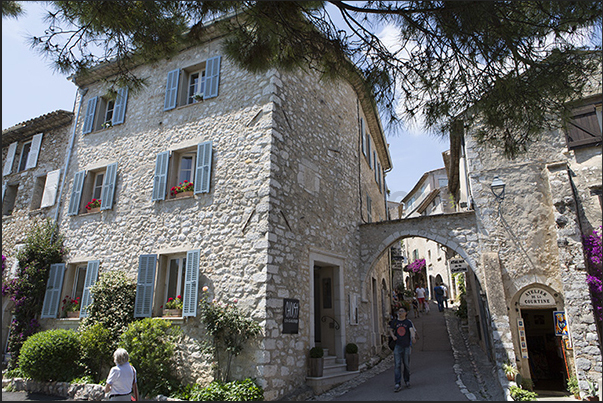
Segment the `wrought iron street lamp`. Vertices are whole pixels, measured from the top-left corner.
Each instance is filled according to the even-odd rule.
[[[505,192],[505,188],[506,184],[497,176],[495,176],[493,181],[491,185],[491,190],[495,197],[497,202],[501,203],[504,199]]]

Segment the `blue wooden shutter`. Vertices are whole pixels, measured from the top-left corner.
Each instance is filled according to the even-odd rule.
[[[156,160],[156,164],[153,187],[152,201],[164,200],[166,194],[167,178],[169,158],[169,151],[158,153]]]
[[[87,307],[91,304],[93,299],[91,294],[90,289],[95,283],[98,277],[99,268],[100,262],[98,259],[93,261],[89,261],[87,265],[86,276],[85,280],[84,285],[83,293],[80,306],[80,318],[86,317],[88,316]]]
[[[120,124],[124,123],[128,94],[128,88],[126,87],[118,90],[117,95],[115,102],[113,115],[112,122],[113,125]]]
[[[361,116],[360,121],[360,130],[361,146],[362,152],[366,157],[366,140],[365,131],[364,120]]]
[[[155,254],[150,254],[148,255],[141,255],[139,259],[139,265],[138,274],[134,317],[152,317],[152,308],[155,274],[157,255]]]
[[[367,150],[368,164],[370,168],[372,168],[371,163],[371,158],[372,160],[371,153],[371,143],[369,135],[367,131]]]
[[[26,163],[25,170],[36,167],[39,153],[41,145],[43,134],[39,132],[39,134],[34,135]]]
[[[98,99],[98,95],[88,101],[88,103],[84,122],[83,131],[84,134],[89,133],[93,130],[93,127],[96,107]]]
[[[48,281],[42,309],[41,318],[56,318],[58,312],[59,302],[61,299],[61,295],[65,265],[64,263],[59,263],[57,264],[52,264],[50,268]]]
[[[204,193],[208,193],[210,189],[211,168],[212,160],[212,141],[201,143],[197,145],[197,155],[194,186],[194,194]]]
[[[183,316],[196,316],[198,297],[198,285],[199,269],[200,249],[187,251],[187,254],[184,291],[183,299]]]
[[[164,110],[170,110],[176,107],[177,103],[178,87],[179,82],[180,70],[176,69],[168,72],[167,80],[165,97],[164,106]]]
[[[101,210],[111,209],[113,204],[115,185],[116,187],[116,178],[118,163],[115,163],[108,165],[103,181],[103,184],[101,194]]]
[[[15,155],[16,155],[16,151],[18,143],[19,142],[12,142],[9,147],[7,154],[3,171],[3,176],[9,175],[11,173]]]
[[[82,190],[86,173],[85,171],[80,171],[75,174],[75,176],[73,181],[73,185],[70,202],[68,210],[67,215],[77,215],[79,211]]]
[[[212,98],[218,95],[219,80],[220,72],[221,56],[217,56],[209,59],[206,62],[205,77],[205,88],[204,99]]]

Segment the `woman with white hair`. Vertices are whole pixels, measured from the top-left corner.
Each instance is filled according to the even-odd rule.
[[[129,354],[124,348],[118,348],[113,355],[116,366],[112,367],[106,381],[105,392],[109,393],[109,401],[130,401],[132,396],[133,396],[136,401],[138,400],[138,392],[136,378],[136,370],[129,362]]]

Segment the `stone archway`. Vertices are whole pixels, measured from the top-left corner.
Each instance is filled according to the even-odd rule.
[[[363,278],[369,273],[372,266],[378,259],[384,253],[399,239],[409,237],[421,237],[435,241],[453,250],[465,260],[474,273],[479,277],[478,262],[480,261],[477,224],[474,211],[457,213],[434,215],[364,224],[360,226],[361,259]]]

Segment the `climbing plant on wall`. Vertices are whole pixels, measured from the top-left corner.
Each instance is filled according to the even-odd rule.
[[[603,268],[602,263],[603,259],[602,244],[602,237],[603,227],[601,226],[593,231],[592,235],[584,236],[584,247],[587,259],[587,265],[588,269],[587,278],[587,282],[590,292],[595,316],[599,322],[603,320]]]
[[[10,326],[10,334],[8,342],[8,350],[11,354],[11,359],[9,363],[9,369],[15,368],[20,349],[27,338],[38,331],[40,326],[38,320],[42,308],[51,264],[62,262],[67,252],[64,247],[64,239],[50,218],[45,221],[35,224],[26,239],[24,248],[17,255],[18,267],[15,277],[7,281],[3,281],[2,290],[2,296],[9,296],[15,305],[13,311],[14,318]]]

